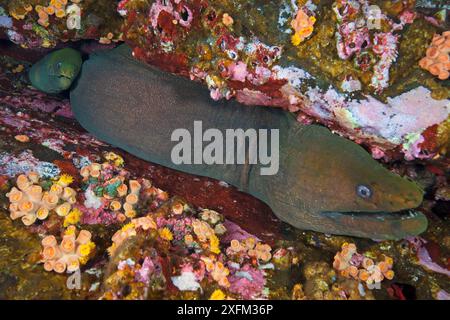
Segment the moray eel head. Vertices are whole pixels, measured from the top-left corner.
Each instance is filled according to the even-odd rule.
[[[39,90],[48,93],[58,93],[63,91],[69,89],[71,85],[78,75],[81,69],[82,61],[80,53],[73,49],[69,48],[66,48],[52,52],[32,66],[29,73],[30,80],[33,86]]]
[[[289,170],[288,177],[284,177],[283,181],[296,181],[289,184],[289,188],[294,191],[289,194],[281,206],[273,209],[283,213],[279,216],[287,222],[299,227],[327,233],[349,235],[374,239],[398,239],[422,233],[427,227],[427,219],[422,213],[412,210],[421,204],[423,197],[423,192],[417,184],[391,172],[378,163],[360,146],[350,141],[333,134],[327,129],[317,126],[312,126],[307,132],[303,138],[304,143],[300,145],[301,150],[302,162],[309,164],[297,170]],[[297,203],[287,200],[292,198],[292,193],[300,194],[302,200]],[[287,168],[299,167],[294,158],[287,160]],[[292,210],[296,207],[302,210]]]

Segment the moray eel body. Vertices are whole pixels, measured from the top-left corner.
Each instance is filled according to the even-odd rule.
[[[52,94],[59,93],[70,88],[71,84],[76,78],[81,68],[82,60],[80,53],[73,49],[69,48],[65,48],[53,52],[47,55],[31,67],[28,75],[33,87],[41,91]]]
[[[392,173],[375,161],[363,148],[352,142],[333,134],[326,128],[314,125],[304,126],[295,121],[291,114],[275,108],[243,106],[234,101],[212,102],[207,90],[197,83],[159,71],[134,60],[128,47],[122,46],[110,51],[92,55],[84,64],[80,76],[70,94],[71,104],[76,118],[86,129],[99,138],[146,160],[188,173],[215,178],[229,183],[267,203],[280,219],[298,228],[333,234],[339,234],[376,239],[397,239],[419,234],[427,228],[427,220],[423,214],[406,209],[418,207],[422,201],[423,193],[416,184]],[[203,132],[209,128],[216,128],[223,132],[227,129],[279,129],[280,153],[279,172],[275,175],[260,175],[261,164],[242,165],[220,164],[174,164],[171,160],[171,150],[177,142],[170,141],[174,129],[186,128],[192,133],[195,120],[202,121]]]

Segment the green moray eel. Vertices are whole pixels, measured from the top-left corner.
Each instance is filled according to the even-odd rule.
[[[31,67],[28,75],[33,87],[41,91],[52,94],[59,93],[70,88],[71,85],[78,75],[82,64],[82,59],[79,52],[70,48],[65,48],[53,52],[47,55]]]
[[[315,125],[305,126],[298,123],[291,114],[275,108],[244,106],[234,101],[212,101],[207,90],[197,83],[156,70],[133,59],[128,46],[121,46],[111,51],[94,54],[83,64],[81,74],[71,90],[70,97],[73,113],[82,126],[100,139],[149,161],[192,174],[211,177],[227,182],[267,203],[279,218],[297,228],[332,234],[338,234],[377,239],[397,239],[422,233],[428,227],[425,215],[411,209],[421,205],[423,192],[416,184],[392,173],[379,164],[359,145],[333,134],[326,128]],[[191,133],[195,120],[202,121],[203,131],[209,128],[216,128],[223,132],[227,129],[241,128],[245,130],[251,128],[279,129],[280,152],[278,173],[274,175],[260,175],[261,164],[174,164],[171,160],[171,152],[176,142],[170,140],[174,129],[187,128]]]

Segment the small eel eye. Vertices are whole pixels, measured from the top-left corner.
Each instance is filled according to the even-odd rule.
[[[356,189],[357,195],[362,198],[365,199],[366,199],[370,198],[372,194],[372,190],[368,186],[364,185],[358,185]]]
[[[61,69],[62,66],[62,62],[58,62],[56,65],[56,67],[58,70]]]

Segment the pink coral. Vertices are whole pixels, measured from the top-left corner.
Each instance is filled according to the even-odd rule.
[[[260,270],[252,268],[249,264],[243,266],[240,270],[231,276],[230,277],[230,292],[238,294],[244,299],[252,299],[259,298],[263,297],[262,291],[263,291],[266,281],[264,277],[264,272]]]

